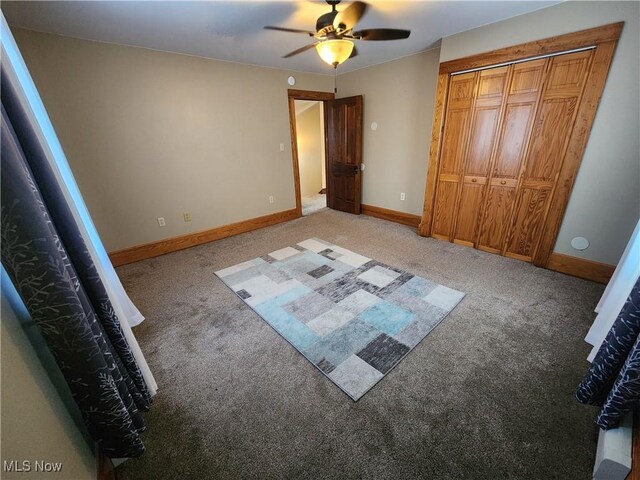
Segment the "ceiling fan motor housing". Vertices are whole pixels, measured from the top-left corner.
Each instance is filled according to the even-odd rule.
[[[334,19],[338,12],[335,10],[322,15],[317,19],[316,26],[316,36],[327,36],[335,32],[333,24]]]
[[[376,41],[405,39],[409,37],[411,31],[389,28],[379,28],[367,29],[356,32],[353,29],[369,8],[367,3],[359,0],[353,1],[339,12],[335,9],[341,0],[324,0],[331,7],[331,11],[320,16],[316,22],[316,32],[294,28],[290,28],[274,26],[264,26],[265,29],[308,35],[315,38],[315,42],[297,49],[282,57],[288,58],[316,47],[321,58],[326,62],[334,66],[359,54],[354,46],[354,40],[369,40]],[[326,60],[335,58],[340,54],[341,60],[336,63],[332,60]],[[322,50],[327,52],[326,57],[319,51]]]

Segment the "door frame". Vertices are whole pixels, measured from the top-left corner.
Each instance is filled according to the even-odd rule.
[[[294,185],[296,204],[296,218],[302,217],[302,209],[299,162],[298,154],[297,135],[295,107],[295,100],[313,100],[322,102],[323,106],[323,111],[326,111],[325,106],[326,100],[335,100],[335,94],[330,92],[312,91],[293,89],[287,89],[288,98],[289,118],[291,138],[293,169]],[[326,115],[324,115],[324,135],[325,147],[327,135],[326,126]],[[327,166],[327,157],[325,148],[325,157],[323,160],[325,163],[325,173]],[[327,181],[327,189],[329,187]]]
[[[619,22],[598,27],[521,44],[446,62],[440,64],[428,164],[424,206],[421,222],[418,227],[418,234],[422,236],[431,236],[436,189],[444,126],[444,119],[450,78],[453,73],[476,69],[482,69],[540,56],[558,54],[577,49],[594,47],[595,51],[592,66],[569,140],[569,145],[562,162],[556,188],[551,200],[539,247],[533,258],[533,264],[546,268],[557,238],[571,192],[587,143],[615,50],[624,22]]]

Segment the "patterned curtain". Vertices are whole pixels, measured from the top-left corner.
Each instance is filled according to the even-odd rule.
[[[46,161],[41,146],[3,69],[2,74],[1,173],[1,255],[2,263],[34,321],[38,326],[62,373],[81,412],[90,434],[105,454],[114,458],[139,456],[145,451],[139,434],[145,428],[141,412],[148,410],[151,400],[145,383],[125,338],[101,280],[63,195]]]
[[[604,429],[616,428],[620,421],[633,407],[640,399],[640,278],[635,284],[629,296],[596,356],[584,379],[577,390],[576,397],[582,403],[598,405],[602,406],[596,420],[597,424]]]

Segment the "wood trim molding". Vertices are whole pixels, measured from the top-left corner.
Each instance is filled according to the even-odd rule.
[[[301,187],[297,141],[297,125],[295,109],[295,97],[290,95],[289,94],[288,99],[289,118],[291,142],[293,168],[294,188],[294,192],[296,204],[296,215],[301,218],[302,212]]]
[[[417,227],[420,221],[421,217],[417,215],[407,213],[374,206],[363,204],[361,204],[361,213],[370,216],[405,225],[413,227]]]
[[[294,188],[296,204],[296,211],[297,217],[302,217],[302,207],[301,192],[299,163],[297,141],[296,115],[295,112],[295,100],[311,100],[320,101],[333,100],[335,97],[334,93],[315,91],[309,91],[293,89],[287,89],[290,130],[293,166]]]
[[[296,99],[303,100],[318,100],[316,101],[332,100],[335,98],[335,94],[331,92],[313,91],[302,90],[296,89],[288,89],[287,91],[288,97],[292,97]]]
[[[547,268],[551,270],[600,283],[607,284],[615,271],[616,266],[597,262],[553,252],[549,257]]]
[[[111,458],[105,455],[102,451],[98,446],[98,444],[95,444],[96,472],[96,476],[97,480],[118,480],[118,476]]]
[[[439,72],[447,74],[477,68],[482,68],[503,63],[572,50],[596,45],[617,40],[620,36],[624,22],[620,22],[547,38],[487,52],[442,63]]]
[[[438,78],[434,117],[432,129],[432,136],[430,146],[429,157],[423,214],[418,229],[419,236],[430,236],[431,230],[436,188],[437,176],[438,171],[442,136],[444,125],[444,116],[446,109],[446,101],[448,93],[449,81],[449,75],[445,73],[441,73]]]
[[[112,264],[116,267],[165,254],[239,234],[255,230],[298,218],[297,209],[292,209],[214,228],[137,246],[109,253]]]

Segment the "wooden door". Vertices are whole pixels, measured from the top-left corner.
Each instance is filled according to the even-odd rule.
[[[361,208],[361,174],[362,152],[362,126],[363,96],[355,96],[347,98],[326,101],[325,117],[326,121],[327,190],[327,207],[354,214],[360,214]]]
[[[617,44],[624,21],[513,46],[440,64],[435,105],[423,215],[418,231],[421,236],[431,236],[547,266],[559,231]]]
[[[477,89],[470,124],[470,135],[465,159],[460,178],[461,188],[457,203],[457,212],[452,241],[469,246],[475,246],[481,206],[483,201],[494,151],[505,90],[506,90],[509,67],[500,67],[480,71],[477,78]]]
[[[590,71],[593,49],[452,76],[447,103],[431,233],[433,237],[532,262],[540,243],[546,218],[572,131],[581,97]]]
[[[490,173],[488,189],[481,216],[477,248],[486,251],[503,254],[506,238],[510,228],[515,199],[515,195],[529,139],[548,59],[541,59],[513,65],[506,97],[500,135],[497,144],[497,149]]]
[[[516,207],[504,255],[528,261],[532,261],[542,237],[542,231],[571,135],[583,90],[590,70],[594,50],[588,50],[571,54],[561,55],[551,58],[540,102],[533,127],[528,153],[523,167],[522,180],[518,189]]]
[[[432,230],[432,236],[443,239],[450,240],[456,211],[456,201],[458,197],[458,188],[461,178],[460,173],[466,151],[468,137],[469,123],[476,87],[477,72],[458,75],[451,78],[448,98],[441,158],[436,189],[435,205]]]

